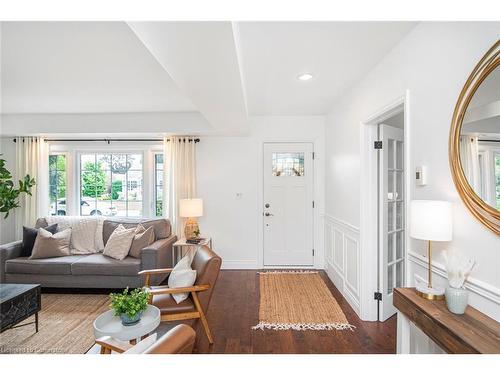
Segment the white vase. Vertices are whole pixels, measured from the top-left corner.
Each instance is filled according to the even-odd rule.
[[[455,314],[464,314],[465,311],[468,304],[468,291],[462,288],[447,287],[445,293],[446,302],[448,307],[449,311]]]

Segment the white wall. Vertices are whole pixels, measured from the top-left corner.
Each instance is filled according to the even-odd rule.
[[[262,244],[262,192],[263,188],[262,175],[262,153],[264,141],[304,141],[313,142],[316,154],[315,163],[315,199],[316,203],[315,218],[315,267],[323,268],[323,232],[322,215],[324,211],[324,132],[325,118],[321,116],[299,116],[295,117],[254,117],[250,118],[251,134],[245,137],[202,136],[197,148],[198,195],[204,199],[205,216],[199,222],[203,234],[212,236],[215,250],[223,257],[223,268],[261,268],[263,263]],[[13,221],[5,221],[1,219],[0,244],[13,240]],[[3,138],[1,144],[6,152],[7,159],[13,161],[15,153],[15,145],[10,138]],[[79,149],[98,146],[61,142],[56,150],[72,151]],[[109,132],[117,134],[120,128],[112,121],[105,127]],[[150,128],[146,124],[140,127],[145,133]],[[130,147],[140,147],[136,144]]]
[[[213,236],[215,250],[222,256],[224,268],[261,268],[263,263],[263,251],[262,223],[263,201],[262,151],[264,141],[313,141],[316,154],[315,165],[315,199],[317,203],[315,213],[315,267],[323,268],[323,235],[322,214],[324,210],[324,117],[320,116],[310,117],[254,117],[250,119],[251,137],[204,137],[197,147],[197,156],[198,196],[204,199],[204,217],[199,221],[202,234]]]
[[[500,321],[500,238],[483,227],[466,209],[459,198],[451,177],[448,161],[448,136],[453,110],[460,91],[468,76],[478,61],[500,36],[500,23],[424,23],[420,24],[365,77],[335,104],[327,119],[326,134],[326,216],[355,230],[360,226],[360,123],[382,108],[405,94],[407,88],[410,93],[409,127],[411,152],[409,169],[410,173],[419,165],[426,165],[428,169],[428,185],[424,187],[411,186],[411,199],[444,199],[454,202],[454,239],[451,243],[435,244],[435,259],[439,264],[443,250],[458,250],[477,260],[477,267],[474,271],[469,287],[472,291],[470,304]],[[424,263],[418,260],[425,252],[425,243],[413,240],[408,247],[410,263],[410,281],[415,273],[424,277]],[[435,284],[445,286],[445,279],[437,275],[444,275],[437,267]]]
[[[78,134],[100,134],[98,135],[127,133],[127,135],[140,134],[159,134],[185,132],[196,133],[210,131],[211,127],[201,114],[196,112],[144,112],[140,113],[81,113],[29,114],[3,114],[1,118],[3,125],[2,134],[12,136],[59,134],[69,136],[78,136]]]

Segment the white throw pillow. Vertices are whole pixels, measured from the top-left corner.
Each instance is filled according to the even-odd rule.
[[[143,353],[153,345],[157,340],[157,334],[155,333],[140,341],[135,345],[129,349],[122,353],[125,354],[141,354]]]
[[[105,247],[103,251],[103,255],[119,260],[123,260],[128,254],[134,237],[136,228],[134,227],[127,230],[121,223],[113,232],[107,242]]]
[[[49,225],[56,223],[58,224],[58,230],[61,231],[71,227],[72,231],[71,242],[70,244],[71,254],[92,254],[101,251],[104,247],[102,239],[102,224],[104,220],[102,217],[92,216],[46,216],[45,219]]]
[[[176,288],[193,286],[196,280],[196,271],[191,269],[190,264],[193,261],[189,253],[179,261],[173,269],[168,279],[168,288]],[[188,298],[189,293],[179,293],[171,295],[176,302],[178,304]]]

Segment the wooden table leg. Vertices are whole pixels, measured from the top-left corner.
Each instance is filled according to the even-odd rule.
[[[148,337],[149,335],[150,334],[146,334],[141,337],[141,341]]]
[[[136,345],[137,341],[136,339],[132,339],[128,342],[132,345]]]

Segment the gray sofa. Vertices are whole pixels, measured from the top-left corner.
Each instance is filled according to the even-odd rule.
[[[139,222],[146,228],[153,226],[155,234],[155,242],[142,250],[140,259],[128,256],[122,261],[104,256],[100,253],[87,255],[73,255],[62,257],[30,260],[26,257],[21,257],[21,250],[22,240],[0,246],[0,283],[35,283],[40,284],[44,287],[63,288],[122,288],[129,287],[133,288],[143,286],[143,277],[138,276],[138,272],[145,269],[167,268],[172,266],[172,245],[177,239],[176,235],[172,235],[170,222],[166,219],[114,220],[104,220],[103,227],[103,239],[105,244],[116,227],[121,224],[128,228],[137,226]],[[153,285],[159,285],[164,279],[166,275],[157,275],[151,279]],[[36,228],[47,226],[46,219],[37,219]]]

